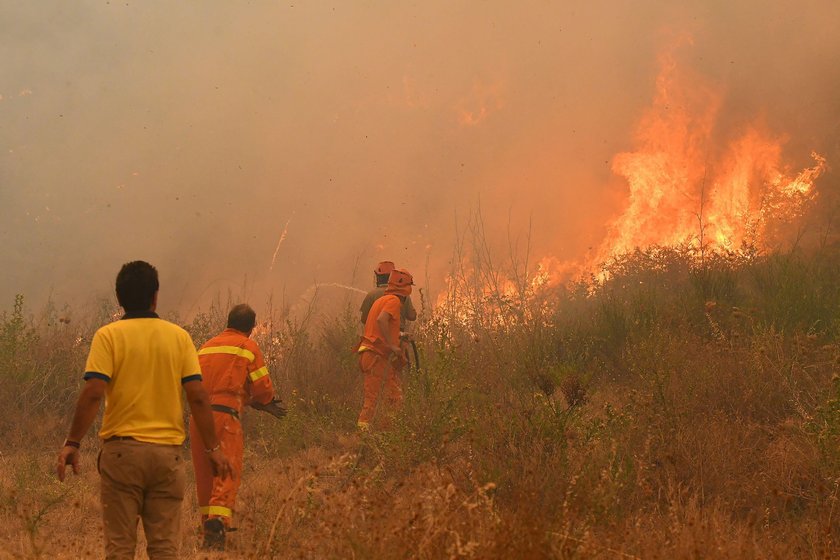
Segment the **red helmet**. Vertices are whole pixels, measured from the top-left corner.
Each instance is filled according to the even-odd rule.
[[[413,277],[406,269],[395,269],[390,273],[386,293],[390,293],[407,296],[411,294],[413,282]]]
[[[375,274],[380,275],[387,275],[391,273],[395,268],[395,264],[390,261],[381,261],[378,265],[374,272]]]

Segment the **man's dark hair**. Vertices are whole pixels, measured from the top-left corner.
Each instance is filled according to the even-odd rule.
[[[117,300],[125,311],[149,311],[152,307],[152,302],[160,286],[157,269],[145,261],[134,261],[124,264],[117,275]]]
[[[227,327],[232,328],[244,333],[249,333],[255,327],[256,314],[254,310],[247,304],[242,303],[235,306],[230,311],[228,316]]]

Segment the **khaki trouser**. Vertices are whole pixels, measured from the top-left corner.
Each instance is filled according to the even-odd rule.
[[[150,560],[178,559],[179,548],[182,504],[186,482],[185,466],[180,446],[161,445],[128,440],[115,440],[104,443],[99,461],[106,555],[107,560],[134,559],[137,536],[138,518],[142,521],[147,542],[147,552]]]

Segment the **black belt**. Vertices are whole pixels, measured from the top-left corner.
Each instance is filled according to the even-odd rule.
[[[129,440],[133,441],[137,441],[135,437],[129,436],[112,436],[104,440],[104,443],[106,443],[114,441],[125,441]]]
[[[214,411],[228,414],[239,420],[239,412],[235,409],[227,406],[216,404],[211,404],[211,409]]]

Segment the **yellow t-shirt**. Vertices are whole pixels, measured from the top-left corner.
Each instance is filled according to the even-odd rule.
[[[99,435],[104,439],[114,436],[129,436],[144,442],[172,445],[181,445],[185,438],[182,398],[182,383],[201,379],[197,353],[189,335],[183,328],[148,313],[133,318],[125,318],[98,329],[94,336],[85,368],[85,379],[98,378],[108,382],[105,394],[105,408],[102,427]]]

